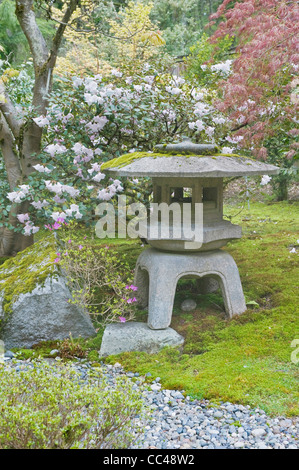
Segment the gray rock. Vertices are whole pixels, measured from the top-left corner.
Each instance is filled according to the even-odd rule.
[[[69,303],[68,300],[71,299],[71,294],[66,284],[65,279],[61,276],[54,277],[49,275],[46,279],[43,285],[37,285],[32,292],[24,294],[20,294],[12,305],[12,311],[9,315],[3,329],[2,338],[7,348],[31,348],[31,346],[41,341],[64,339],[72,334],[73,338],[82,337],[89,337],[96,334],[95,330],[90,319],[79,306]]]
[[[182,302],[181,306],[181,310],[185,312],[189,312],[195,310],[196,306],[197,306],[196,302],[192,299],[186,299]]]
[[[166,346],[170,346],[174,347],[182,345],[185,339],[170,327],[162,330],[153,330],[144,323],[138,322],[129,322],[127,323],[117,323],[108,325],[105,330],[103,336],[101,347],[99,354],[101,357],[132,351],[143,351],[149,353],[149,354],[157,352]]]

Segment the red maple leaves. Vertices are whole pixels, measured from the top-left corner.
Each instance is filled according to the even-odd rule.
[[[242,145],[250,148],[257,157],[267,158],[267,151],[263,144],[265,140],[279,129],[285,131],[290,136],[290,155],[294,154],[293,150],[296,146],[295,138],[298,134],[294,129],[298,123],[296,119],[296,113],[298,109],[298,94],[296,95],[297,80],[293,80],[299,68],[299,45],[298,41],[299,27],[299,7],[297,1],[277,0],[245,0],[237,2],[231,8],[231,0],[224,0],[215,14],[210,17],[212,23],[220,19],[218,27],[211,39],[213,42],[227,35],[235,37],[235,59],[233,65],[233,73],[221,83],[222,95],[217,104],[218,108],[227,113],[235,124],[236,135],[243,135]]]

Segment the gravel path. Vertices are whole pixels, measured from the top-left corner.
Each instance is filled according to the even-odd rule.
[[[145,402],[150,408],[150,419],[145,424],[145,431],[141,438],[130,449],[272,449],[299,449],[299,417],[293,418],[277,417],[271,418],[261,409],[224,402],[216,405],[206,400],[193,400],[179,391],[163,389],[159,377],[152,377],[150,373],[144,376],[131,372],[125,372],[120,364],[102,365],[105,378],[112,387],[117,376],[124,375],[134,381],[134,389],[140,390]],[[12,367],[21,370],[30,366],[30,362],[26,361],[16,360],[11,353],[7,351],[5,359],[5,367]],[[80,374],[83,380],[87,375],[87,371],[93,366],[85,361],[79,360],[73,364]]]

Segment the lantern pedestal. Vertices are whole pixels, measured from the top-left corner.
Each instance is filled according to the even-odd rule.
[[[178,253],[163,252],[152,248],[147,248],[138,258],[135,271],[135,278],[134,283],[138,287],[137,296],[138,302],[141,307],[148,307],[148,326],[153,329],[164,329],[170,326],[172,315],[174,298],[178,280],[185,276],[191,276],[201,278],[205,276],[216,279],[219,283],[222,293],[225,305],[226,314],[230,317],[245,312],[246,308],[244,296],[237,266],[231,255],[222,250],[216,250],[204,252]]]

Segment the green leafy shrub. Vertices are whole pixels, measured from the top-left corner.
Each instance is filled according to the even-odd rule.
[[[140,420],[133,422],[134,418],[142,415],[144,410],[142,402],[138,394],[134,391],[128,379],[119,378],[112,390],[108,387],[100,372],[89,372],[88,380],[80,384],[80,375],[69,365],[64,365],[58,362],[55,367],[43,362],[32,362],[31,369],[18,372],[14,369],[0,368],[0,449],[72,449],[79,448],[90,449],[127,448],[130,444],[141,431]]]
[[[117,251],[107,245],[105,246],[96,246],[83,239],[77,239],[74,234],[71,238],[67,238],[61,245],[62,251],[57,254],[57,258],[53,261],[58,264],[67,276],[68,282],[73,298],[70,302],[78,304],[102,324],[118,321],[123,322],[134,319],[136,299],[133,292],[138,289],[132,284],[133,274],[127,261],[124,254],[120,257]]]

